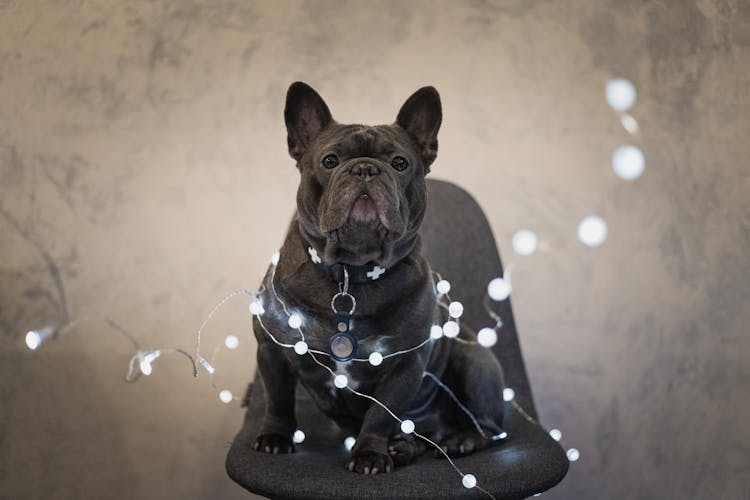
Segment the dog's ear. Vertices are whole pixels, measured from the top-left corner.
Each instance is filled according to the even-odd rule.
[[[301,158],[311,141],[333,121],[331,114],[326,104],[317,92],[307,84],[298,81],[290,85],[287,94],[284,115],[288,136],[287,140],[290,155],[297,161]]]
[[[427,168],[433,162],[436,156],[438,147],[437,136],[442,120],[442,114],[440,96],[434,87],[428,86],[420,89],[410,96],[400,109],[397,117],[396,124],[405,130],[416,144]]]

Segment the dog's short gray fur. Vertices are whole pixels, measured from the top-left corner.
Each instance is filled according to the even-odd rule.
[[[436,320],[436,301],[430,267],[420,250],[419,230],[426,208],[425,176],[437,154],[437,133],[443,118],[439,94],[432,86],[419,89],[404,103],[394,124],[375,126],[337,124],[322,98],[308,85],[296,81],[288,90],[284,115],[288,133],[288,148],[300,173],[296,212],[286,237],[272,284],[273,266],[264,279],[262,327],[257,317],[253,323],[258,345],[258,368],[267,393],[267,407],[263,426],[253,446],[257,451],[273,453],[293,452],[292,435],[296,428],[294,397],[296,382],[301,383],[324,413],[357,438],[346,465],[350,470],[366,474],[391,471],[394,466],[408,463],[425,450],[423,443],[399,432],[398,422],[379,405],[346,389],[335,389],[332,374],[314,362],[310,354],[301,355],[272,343],[263,326],[282,343],[293,344],[301,338],[298,332],[287,325],[287,317],[272,291],[272,286],[288,307],[303,314],[303,331],[310,348],[325,351],[336,321],[329,303],[340,287],[323,270],[321,266],[378,264],[389,271],[373,283],[351,285],[350,291],[358,301],[351,328],[359,342],[357,357],[364,358],[376,349],[384,354],[416,346],[426,338]],[[452,456],[466,454],[489,445],[492,441],[481,435],[463,411],[424,372],[431,372],[452,390],[477,419],[487,437],[500,433],[503,420],[502,371],[490,350],[441,338],[409,353],[387,358],[377,368],[365,362],[336,363],[327,356],[317,356],[327,367],[348,377],[349,386],[382,402],[399,417],[413,419],[418,432],[435,440]],[[354,203],[365,193],[371,201],[369,218],[351,216]],[[396,155],[405,158],[409,165],[401,172],[390,165]],[[330,169],[322,164],[322,159],[334,153],[340,162]],[[311,262],[308,247],[318,250],[322,264]]]

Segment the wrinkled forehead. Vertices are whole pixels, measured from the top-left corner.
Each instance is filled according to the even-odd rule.
[[[402,151],[409,146],[409,139],[400,128],[389,125],[368,126],[364,125],[338,125],[331,128],[328,134],[322,134],[320,146],[322,150],[329,150],[340,155],[377,157],[392,154],[397,151]]]

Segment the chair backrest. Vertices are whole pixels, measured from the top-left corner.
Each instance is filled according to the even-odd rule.
[[[477,203],[466,191],[448,182],[429,179],[427,183],[428,193],[427,210],[421,232],[423,250],[433,270],[439,273],[452,284],[450,296],[464,305],[463,321],[472,328],[479,329],[485,326],[494,326],[494,322],[483,307],[489,281],[495,277],[502,276],[503,270],[498,250],[491,229],[483,212]],[[500,302],[490,301],[491,308],[502,317],[503,326],[498,332],[498,341],[493,350],[503,366],[506,386],[514,389],[518,402],[530,416],[536,419],[537,415],[526,373],[514,321],[510,299]]]

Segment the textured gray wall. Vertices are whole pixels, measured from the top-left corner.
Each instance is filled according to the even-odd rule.
[[[0,1],[0,427],[0,498],[245,498],[223,473],[223,457],[243,414],[237,405],[222,406],[205,376],[195,381],[182,358],[159,359],[152,376],[130,386],[121,380],[132,350],[126,340],[94,321],[31,354],[22,343],[25,330],[59,320],[61,289],[72,317],[110,316],[150,347],[178,345],[192,350],[194,331],[215,300],[228,290],[255,286],[292,213],[296,173],[286,151],[281,113],[287,84],[303,78],[321,92],[340,121],[390,122],[407,94],[424,84],[436,85],[443,97],[445,116],[434,175],[457,182],[475,195],[487,212],[507,262],[512,262],[517,320],[542,421],[563,430],[563,444],[581,449],[582,458],[548,498],[750,498],[750,205],[750,9],[745,1],[573,2],[542,1],[396,2],[92,1]],[[630,139],[602,98],[604,83],[613,76],[627,76],[638,85],[639,144],[647,156],[646,174],[632,184],[616,179],[609,166],[611,150]],[[208,353],[230,332],[241,336],[240,350],[218,354],[216,385],[240,392],[255,367],[244,302],[238,301],[220,313],[205,334]],[[586,249],[574,236],[578,220],[590,213],[599,213],[609,224],[610,237],[602,248]],[[520,226],[533,228],[541,238],[541,250],[529,258],[513,257],[509,239]]]

